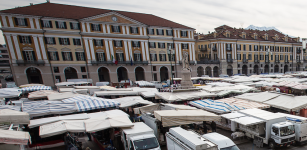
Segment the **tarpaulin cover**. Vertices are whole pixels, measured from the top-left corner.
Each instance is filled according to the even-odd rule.
[[[83,132],[87,131],[85,129],[84,120],[67,120],[63,121],[59,121],[54,123],[47,124],[42,126],[40,126],[39,130],[39,134],[41,138],[49,137],[52,136],[68,132]]]
[[[246,108],[234,105],[228,103],[215,101],[207,99],[208,100],[203,100],[193,101],[188,104],[190,104],[197,107],[198,108],[203,109],[214,112],[219,113],[225,113],[237,110],[245,109]]]
[[[17,111],[21,111],[21,107],[20,106],[10,105],[0,105],[0,110],[4,109],[8,109]]]
[[[30,122],[30,118],[28,113],[24,112],[17,111],[8,109],[1,109],[0,112],[0,122],[8,122],[18,124],[29,124]]]
[[[154,111],[154,115],[156,118],[157,119],[162,122],[163,127],[175,126],[189,124],[197,122],[208,121],[220,121],[221,117],[213,113],[202,110],[163,110],[161,111]]]
[[[27,132],[18,131],[8,130],[0,130],[0,143],[11,144],[17,144],[24,145],[28,145],[28,142],[32,143],[31,142],[30,134]]]
[[[152,102],[145,100],[141,97],[139,96],[127,96],[129,97],[125,97],[113,99],[111,99],[120,103],[120,106],[119,107],[123,108],[133,106],[140,104],[148,105],[149,104],[153,104]]]
[[[49,86],[28,86],[30,87],[25,87],[18,90],[24,93],[33,92],[34,91],[47,90],[51,90],[53,89]]]
[[[279,96],[281,94],[266,92],[263,92],[259,93],[247,93],[237,96],[234,97],[236,98],[243,99],[251,101],[260,102],[264,102]]]
[[[42,91],[37,91],[29,93],[28,98],[29,99],[38,99],[47,98],[48,95],[54,94],[58,94],[60,92],[49,90],[40,90]]]
[[[211,97],[215,97],[216,95],[217,94],[207,92],[205,91],[190,91],[186,92],[162,92],[156,93],[156,97],[157,97],[164,100],[168,102],[181,101],[192,100],[202,98]]]
[[[3,88],[1,89],[0,90],[0,98],[8,98],[19,97],[21,93],[18,88]]]
[[[307,96],[301,96],[283,95],[279,95],[281,96],[272,99],[268,101],[265,101],[264,104],[267,104],[272,106],[273,107],[285,110],[289,112],[292,110],[293,111],[299,111],[301,109],[306,107],[307,105]]]
[[[219,102],[223,102],[227,103],[231,105],[235,105],[235,106],[244,108],[245,109],[249,109],[254,108],[263,109],[270,108],[270,105],[265,104],[251,101],[244,100],[232,97],[231,98],[219,99],[215,101]],[[240,110],[242,110],[241,108]]]

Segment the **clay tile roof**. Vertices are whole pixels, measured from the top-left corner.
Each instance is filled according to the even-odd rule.
[[[103,9],[93,8],[78,6],[69,5],[53,3],[42,3],[40,4],[33,5],[22,7],[21,7],[10,9],[0,11],[0,13],[8,13],[17,14],[30,15],[37,16],[50,17],[57,18],[76,19],[76,20],[94,16],[106,13],[113,12],[111,11],[116,12],[147,25],[152,26],[170,27],[177,28],[194,29],[189,27],[188,27],[157,16],[149,14],[138,13],[113,10]]]

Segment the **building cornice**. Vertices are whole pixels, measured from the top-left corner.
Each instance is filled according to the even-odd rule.
[[[0,30],[2,30],[4,32],[11,32],[9,31],[17,32],[15,31],[24,32],[29,32],[38,33],[42,33],[44,32],[40,29],[26,28],[22,28],[8,27],[4,27],[0,28]]]

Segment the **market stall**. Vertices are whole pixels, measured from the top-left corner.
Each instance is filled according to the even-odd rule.
[[[47,99],[47,96],[53,94],[57,94],[60,92],[49,90],[39,90],[41,91],[37,91],[29,93],[28,98],[28,99],[33,100],[38,99],[42,100],[43,99]]]
[[[162,92],[156,93],[156,99],[161,99],[169,103],[181,101],[185,101],[205,98],[212,97],[216,97],[216,94],[207,92],[205,91],[185,91],[181,92]]]
[[[35,91],[48,90],[52,90],[51,86],[28,86],[30,87],[25,87],[18,90],[23,93],[27,93]]]
[[[0,112],[0,122],[7,122],[17,124],[29,124],[30,122],[30,118],[28,113],[24,112],[17,111],[8,109],[1,109]]]

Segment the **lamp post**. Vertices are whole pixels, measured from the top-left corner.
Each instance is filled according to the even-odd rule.
[[[170,45],[169,48],[167,51],[167,52],[170,57],[168,58],[170,58],[171,68],[171,84],[169,85],[173,85],[173,81],[172,68],[172,60],[173,62],[172,55],[172,50]]]

